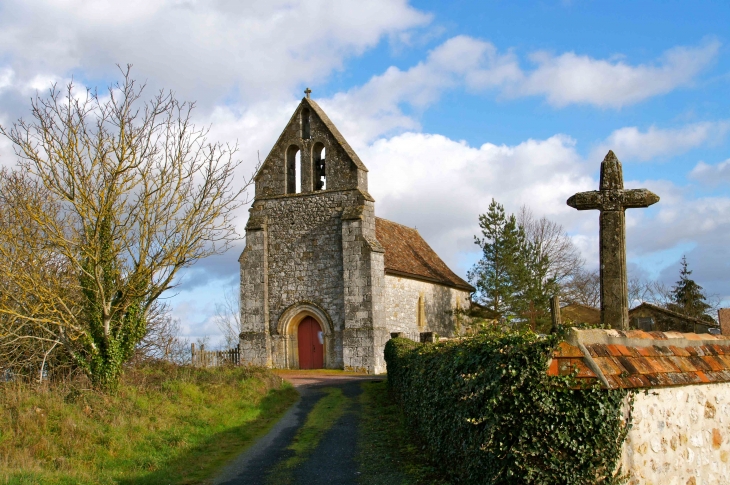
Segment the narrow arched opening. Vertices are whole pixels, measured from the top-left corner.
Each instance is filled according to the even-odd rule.
[[[290,194],[301,193],[301,159],[299,147],[295,145],[291,145],[287,150],[286,159],[286,193]]]
[[[310,120],[310,111],[307,107],[302,110],[301,120],[302,124],[302,139],[311,139]]]
[[[327,186],[326,179],[326,167],[325,162],[326,152],[326,148],[323,143],[317,142],[313,148],[313,178],[314,182],[313,186],[315,191],[322,190],[326,190]]]

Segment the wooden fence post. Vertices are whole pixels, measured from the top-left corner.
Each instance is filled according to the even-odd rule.
[[[559,296],[556,295],[551,298],[550,302],[551,316],[552,324],[551,333],[556,333],[561,325],[560,306]]]

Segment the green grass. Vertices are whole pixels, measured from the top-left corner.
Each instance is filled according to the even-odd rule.
[[[419,485],[423,484],[446,485],[450,484],[439,472],[424,455],[423,448],[407,428],[402,411],[389,396],[386,381],[362,382],[362,392],[360,396],[361,412],[358,458],[360,470],[360,483],[365,484],[392,485]]]
[[[297,398],[297,392],[277,376],[263,369],[242,367],[234,368],[198,369],[168,365],[156,365],[127,372],[118,392],[110,395],[64,386],[38,389],[19,384],[0,385],[0,483],[17,484],[119,484],[123,485],[199,483],[212,476],[227,462],[265,433]]]
[[[341,389],[333,388],[324,388],[325,395],[317,402],[307,416],[304,424],[299,430],[288,448],[293,454],[275,467],[270,474],[267,481],[273,485],[283,485],[292,483],[293,478],[292,473],[295,468],[306,460],[316,448],[324,435],[347,410],[350,400],[343,394]]]

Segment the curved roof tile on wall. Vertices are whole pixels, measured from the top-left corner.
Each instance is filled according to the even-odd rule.
[[[476,289],[454,273],[441,259],[422,237],[417,230],[391,221],[375,217],[376,237],[385,250],[385,274],[399,276],[431,282],[471,292]]]
[[[567,375],[577,371],[576,378],[589,380],[598,379],[608,388],[647,388],[723,382],[730,382],[730,338],[718,335],[671,332],[646,332],[638,330],[623,331],[608,329],[581,330],[572,329],[567,342],[562,342],[555,351],[547,374],[554,375]]]

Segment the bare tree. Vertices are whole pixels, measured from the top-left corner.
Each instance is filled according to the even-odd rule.
[[[138,362],[149,360],[164,360],[180,364],[184,364],[190,362],[189,340],[180,337],[181,329],[179,320],[172,317],[169,305],[158,300],[152,305],[147,314],[146,334],[137,345],[134,360]]]
[[[517,215],[517,223],[523,227],[527,240],[535,243],[542,255],[548,258],[548,278],[554,279],[558,284],[562,284],[582,268],[584,262],[579,251],[561,225],[544,217],[537,219],[529,208],[523,205]]]
[[[563,300],[569,303],[575,303],[596,308],[600,307],[600,279],[598,270],[592,271],[587,271],[583,269],[579,269],[563,284],[561,289]]]
[[[91,90],[80,96],[71,83],[62,91],[54,85],[45,99],[37,95],[32,101],[32,121],[20,120],[10,128],[0,126],[0,132],[13,143],[22,170],[47,193],[50,210],[39,210],[37,204],[21,196],[17,202],[18,218],[31,222],[41,236],[46,260],[24,259],[14,252],[19,245],[28,256],[36,235],[3,226],[0,244],[13,269],[2,268],[0,275],[16,291],[13,301],[0,300],[0,314],[7,318],[43,326],[49,341],[59,342],[99,388],[115,386],[124,362],[133,355],[136,345],[146,335],[147,312],[162,293],[171,288],[178,271],[207,256],[224,252],[238,235],[233,222],[234,211],[247,201],[243,199],[251,179],[236,184],[233,177],[240,162],[233,159],[236,148],[207,141],[208,129],[194,127],[190,117],[195,103],[178,102],[172,93],[160,91],[147,102],[140,101],[144,88],[131,79],[129,65],[121,82],[110,87],[105,97]]]
[[[217,302],[215,306],[215,314],[214,318],[217,326],[223,335],[227,348],[232,348],[237,346],[239,341],[239,335],[241,331],[240,318],[240,298],[236,288],[229,288],[224,291],[222,301]]]
[[[65,356],[59,355],[62,350],[58,324],[55,317],[60,298],[67,309],[73,313],[79,310],[79,294],[76,289],[73,272],[48,241],[44,228],[26,214],[27,210],[60,218],[60,207],[46,188],[38,181],[23,172],[4,169],[0,173],[0,310],[0,368],[17,376],[42,379],[47,365],[52,364],[56,370]],[[80,336],[74,332],[68,332],[69,338],[76,339]]]

